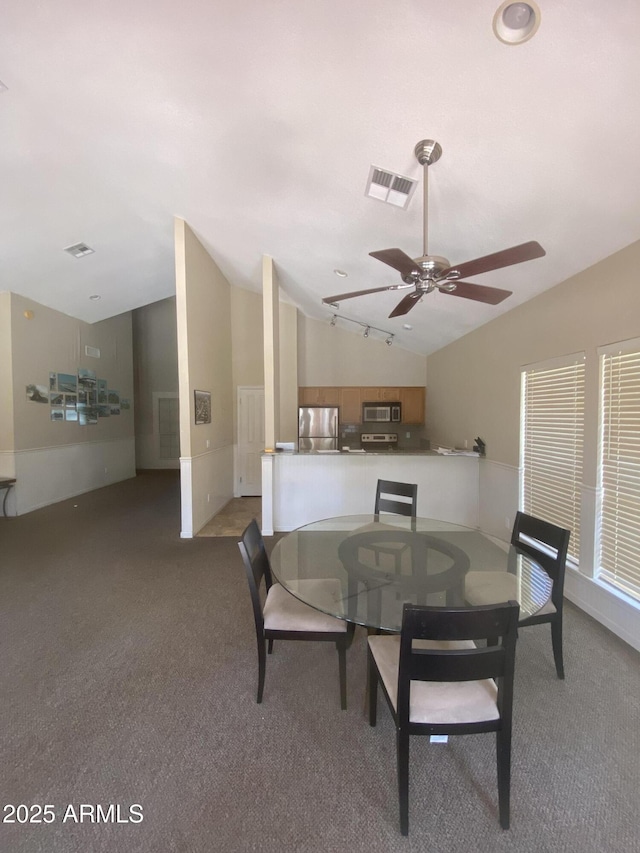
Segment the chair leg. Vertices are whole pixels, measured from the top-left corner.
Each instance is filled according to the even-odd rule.
[[[564,679],[565,675],[564,673],[562,639],[562,620],[555,620],[551,623],[552,645],[555,663],[558,679]]]
[[[268,642],[268,653],[271,654],[272,654],[273,650],[273,645],[274,641],[273,639],[269,639]]]
[[[367,687],[369,708],[369,722],[370,726],[375,727],[377,720],[377,697],[378,675],[377,669],[374,663],[372,654],[369,649],[368,654],[367,679],[368,683]]]
[[[346,633],[344,638],[337,641],[336,646],[338,652],[339,664],[340,699],[341,705],[341,710],[346,710],[347,706],[346,683],[346,653],[347,637]]]
[[[408,833],[409,804],[408,800],[409,790],[409,736],[408,731],[397,729],[397,765],[400,819],[400,826],[401,834],[407,837]]]
[[[499,815],[500,824],[503,829],[508,829],[510,824],[510,787],[511,765],[511,730],[504,730],[496,733],[497,772],[498,780]]]
[[[257,700],[258,705],[262,702],[265,679],[266,663],[265,640],[260,638],[258,640],[258,652],[259,674]]]

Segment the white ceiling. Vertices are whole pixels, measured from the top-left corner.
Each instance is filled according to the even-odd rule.
[[[635,0],[539,0],[543,18],[536,36],[520,46],[504,45],[493,36],[492,19],[500,0],[321,0],[314,4],[297,0],[181,0],[81,0],[4,0],[0,24],[0,80],[8,87],[0,96],[0,286],[92,323],[174,293],[173,216],[187,220],[232,284],[260,291],[262,254],[274,257],[283,290],[307,315],[328,320],[332,312],[320,300],[329,294],[400,283],[400,275],[367,253],[398,246],[414,258],[422,254],[422,184],[405,211],[364,196],[370,164],[422,180],[413,152],[416,142],[429,137],[441,143],[444,155],[429,171],[429,250],[457,263],[536,239],[547,249],[544,258],[477,277],[477,283],[514,290],[511,298],[494,307],[433,292],[404,317],[387,318],[405,292],[376,294],[342,302],[338,313],[395,333],[397,345],[427,354],[640,238],[640,49],[640,4]],[[96,250],[78,261],[62,250],[80,241]],[[349,272],[346,280],[334,276],[335,267]]]

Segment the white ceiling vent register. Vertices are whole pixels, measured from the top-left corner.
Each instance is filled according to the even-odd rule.
[[[404,176],[384,170],[372,165],[370,169],[365,194],[368,196],[402,208],[406,208],[411,198],[417,182]]]
[[[77,258],[83,257],[94,252],[94,250],[90,247],[84,243],[79,243],[65,248],[64,251]]]

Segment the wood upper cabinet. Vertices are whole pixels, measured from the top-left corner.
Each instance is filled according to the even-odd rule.
[[[400,388],[400,395],[399,399],[402,407],[401,414],[403,424],[424,424],[425,416],[426,388],[422,386],[406,387]]]
[[[323,405],[340,407],[340,422],[348,424],[360,424],[362,420],[362,403],[389,403],[400,402],[402,407],[402,424],[425,424],[425,410],[426,390],[424,386],[406,387],[386,387],[370,386],[362,387],[348,386],[340,387],[318,386],[299,387],[299,405]]]
[[[319,405],[338,406],[340,403],[340,389],[336,387],[320,386],[299,387],[299,405],[303,406],[312,405]]]
[[[354,424],[360,424],[362,420],[362,401],[363,403],[362,390],[360,387],[342,387],[339,389],[340,397],[340,419],[341,423]]]
[[[362,402],[398,402],[400,399],[400,387],[388,387],[368,386],[361,388]]]

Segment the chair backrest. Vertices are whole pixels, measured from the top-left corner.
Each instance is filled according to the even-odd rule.
[[[253,519],[245,529],[238,544],[245,568],[251,596],[256,627],[259,636],[263,635],[264,623],[260,593],[260,587],[263,577],[267,593],[273,583],[270,564],[260,529],[256,519]]]
[[[386,512],[415,518],[417,515],[417,484],[410,484],[379,479],[377,485],[374,513]],[[409,498],[409,501],[401,500],[396,500],[389,498],[383,496],[390,495],[396,497]]]
[[[570,537],[570,531],[535,517],[518,511],[515,520],[511,539],[511,543],[530,556],[543,567],[553,582],[551,599],[558,610],[561,605],[562,601],[567,554]]]
[[[495,679],[498,686],[498,707],[502,718],[511,715],[519,604],[514,601],[500,604],[474,607],[438,607],[404,604],[401,634],[397,708],[399,719],[407,721],[409,717],[410,681],[442,681],[453,682]],[[413,640],[437,640],[442,641],[481,640],[494,642],[498,638],[498,644],[458,649],[413,647]]]

